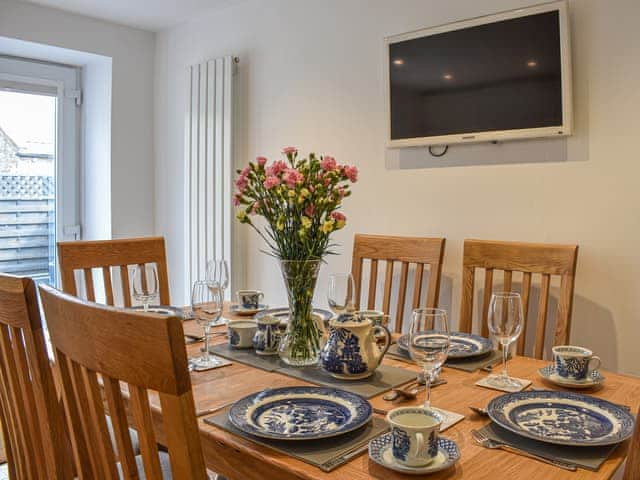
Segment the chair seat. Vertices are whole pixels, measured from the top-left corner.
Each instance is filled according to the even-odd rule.
[[[159,457],[163,480],[172,480],[171,466],[169,454],[165,452],[159,451]],[[137,455],[135,459],[136,461],[136,465],[139,475],[139,480],[145,480],[146,476],[144,472],[143,460],[141,455]],[[223,477],[211,472],[208,472],[209,480],[225,480]],[[119,462],[117,466],[120,478],[124,478]]]
[[[140,449],[138,435],[135,429],[129,428],[129,434],[131,439],[132,447],[134,455],[140,455]],[[110,415],[105,415],[107,426],[111,440],[114,452],[118,451],[116,442],[115,438],[115,434],[112,423]]]

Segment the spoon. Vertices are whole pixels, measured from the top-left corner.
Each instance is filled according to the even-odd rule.
[[[383,400],[388,401],[393,401],[402,395],[406,397],[406,394],[409,386],[418,385],[418,381],[414,380],[405,385],[403,388],[395,388],[391,391],[383,395]],[[415,398],[415,393],[412,397]]]

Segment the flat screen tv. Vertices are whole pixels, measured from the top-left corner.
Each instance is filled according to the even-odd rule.
[[[523,138],[570,135],[572,121],[570,45],[566,2],[562,1],[477,18],[385,38],[386,59],[388,139],[388,147],[444,145],[466,142],[495,141]]]

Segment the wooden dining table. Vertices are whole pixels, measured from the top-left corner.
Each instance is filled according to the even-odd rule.
[[[452,468],[427,476],[431,480],[453,479],[476,480],[492,479],[529,480],[537,479],[598,480],[611,478],[625,459],[629,441],[622,443],[603,464],[597,472],[582,469],[572,472],[512,453],[499,450],[490,450],[475,444],[471,436],[471,430],[481,428],[490,420],[472,412],[468,406],[483,407],[501,392],[476,386],[475,382],[489,374],[483,370],[470,373],[445,367],[440,376],[448,382],[432,390],[431,399],[434,406],[465,415],[463,420],[447,430],[441,435],[456,441],[461,453],[461,459]],[[204,415],[197,418],[207,467],[231,480],[279,480],[298,479],[321,480],[407,479],[412,477],[385,468],[370,460],[366,451],[331,472],[325,472],[314,466],[206,423]],[[191,375],[196,411],[202,411],[226,405],[254,392],[269,388],[312,384],[275,372],[268,372],[234,361],[232,365],[203,372],[195,372]],[[585,391],[591,395],[629,406],[636,413],[640,404],[640,378],[604,371],[605,381],[599,389]],[[536,372],[549,362],[517,356],[508,362],[511,376],[532,380],[532,387],[563,390],[546,382]],[[425,398],[422,392],[416,400],[397,403],[386,402],[380,395],[369,399],[374,409],[384,412],[396,407],[419,404]],[[158,439],[162,444],[164,436],[158,399],[151,394],[150,398]],[[226,343],[226,325],[212,328],[212,344]],[[202,335],[202,328],[192,319],[183,323],[185,334]],[[398,367],[419,371],[416,365],[386,357],[384,363]],[[186,345],[189,356],[198,356],[203,343]],[[224,316],[230,319],[245,318],[225,312]]]

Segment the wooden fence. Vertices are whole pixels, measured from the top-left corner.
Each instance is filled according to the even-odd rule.
[[[54,262],[55,234],[55,185],[53,177],[13,175],[0,175],[0,272],[31,276],[38,280],[53,280],[55,268]]]

